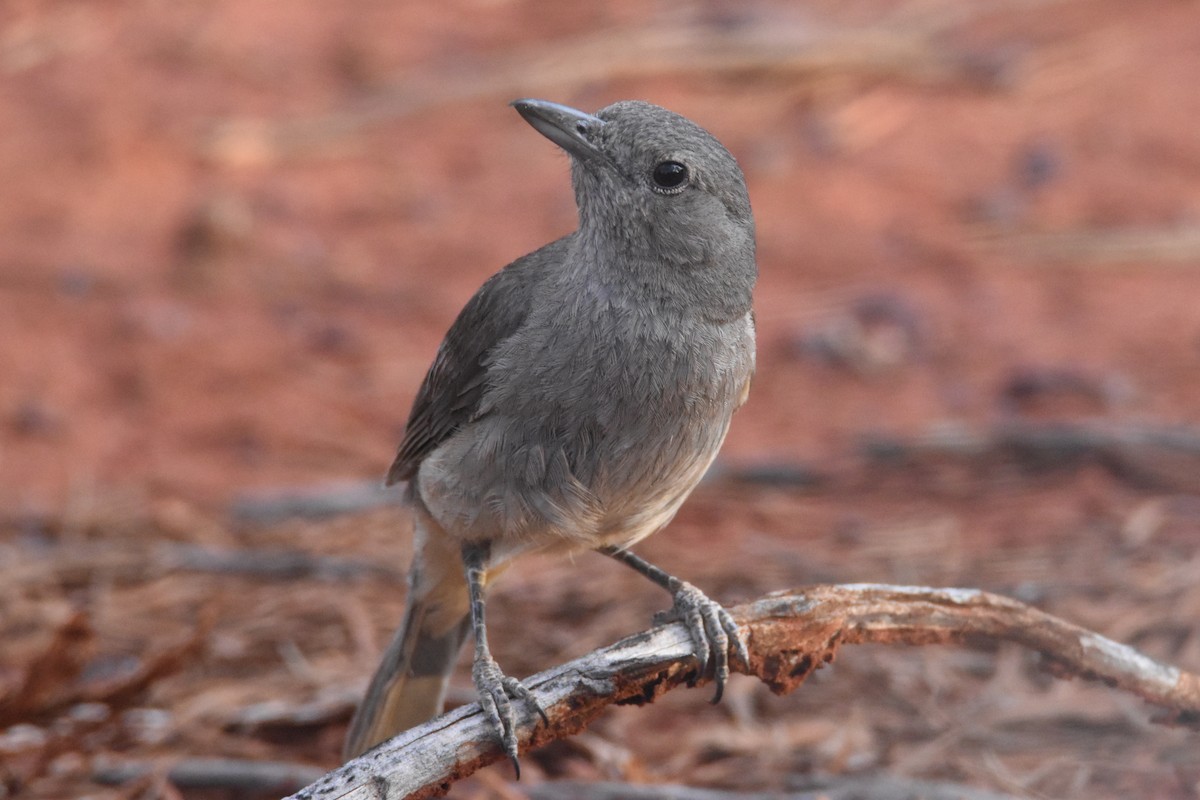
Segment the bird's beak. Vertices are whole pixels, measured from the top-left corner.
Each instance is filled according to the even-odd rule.
[[[595,160],[608,161],[607,155],[593,142],[605,122],[597,117],[564,105],[538,99],[519,99],[510,103],[532,127],[565,150],[571,156],[584,160]]]

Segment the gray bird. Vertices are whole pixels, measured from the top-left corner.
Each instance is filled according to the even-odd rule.
[[[730,614],[696,588],[643,561],[627,548],[666,525],[712,463],[726,435],[734,411],[746,400],[756,360],[752,294],[757,275],[753,218],[743,174],[731,154],[713,136],[683,116],[641,101],[620,101],[592,115],[547,101],[525,99],[512,104],[533,127],[569,153],[579,229],[515,261],[486,281],[453,322],[417,395],[388,483],[407,481],[406,498],[415,516],[415,557],[410,571],[407,612],[351,723],[345,747],[347,759],[440,713],[450,672],[469,630],[475,639],[473,678],[482,708],[507,755],[517,768],[516,720],[511,701],[520,700],[546,718],[526,688],[502,672],[487,648],[484,587],[512,558],[528,552],[596,550],[630,566],[673,594],[672,617],[687,623],[701,668],[714,670],[718,701],[729,672],[729,649],[746,664],[747,652]]]

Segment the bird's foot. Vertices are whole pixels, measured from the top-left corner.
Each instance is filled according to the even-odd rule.
[[[518,779],[520,774],[516,728],[516,719],[510,700],[520,699],[533,708],[548,727],[549,723],[546,713],[531,692],[517,680],[504,674],[494,659],[485,656],[476,658],[473,665],[472,676],[484,714],[497,736],[505,753],[512,763]]]
[[[688,629],[694,645],[693,651],[704,671],[712,660],[716,692],[712,702],[717,703],[721,700],[730,670],[729,651],[732,643],[735,656],[743,666],[749,666],[749,655],[737,625],[728,611],[693,585],[680,581],[679,588],[674,591],[674,603],[672,608],[656,616],[655,622],[682,621]]]

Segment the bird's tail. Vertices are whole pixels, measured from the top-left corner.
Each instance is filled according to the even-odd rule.
[[[409,594],[404,620],[388,647],[350,724],[343,755],[348,760],[402,731],[424,722],[441,713],[447,684],[462,645],[469,631],[469,600],[459,551],[440,530],[429,530],[434,524],[418,511],[416,516],[415,553],[409,576]]]

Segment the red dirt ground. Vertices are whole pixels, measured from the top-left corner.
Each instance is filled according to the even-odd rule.
[[[759,226],[758,378],[721,457],[726,470],[804,469],[826,476],[816,487],[714,478],[643,553],[731,604],[796,584],[861,580],[975,586],[1008,593],[1190,670],[1200,670],[1200,467],[1194,446],[1134,447],[1086,458],[963,448],[892,462],[862,456],[863,439],[969,432],[1061,421],[1109,432],[1176,429],[1200,420],[1200,4],[1184,0],[959,3],[948,0],[569,4],[535,0],[458,0],[437,4],[9,0],[0,12],[0,636],[0,796],[169,797],[180,791],[156,775],[115,788],[93,782],[100,765],[228,755],[334,767],[345,718],[265,732],[235,724],[248,703],[353,696],[402,610],[407,526],[398,510],[254,526],[230,517],[230,502],[265,492],[379,478],[393,454],[413,394],[446,326],[477,285],[504,263],[569,230],[574,222],[564,158],[504,104],[530,94],[593,109],[623,97],[647,98],[701,121],[733,150],[745,169]],[[676,692],[650,708],[613,710],[579,742],[531,755],[522,785],[501,766],[461,785],[461,796],[508,797],[560,776],[777,791],[814,776],[877,775],[930,778],[1034,798],[1200,797],[1198,734],[1151,724],[1152,709],[1104,687],[1050,680],[1027,654],[1004,648],[981,650],[856,648],[790,698],[774,698],[747,679],[716,709],[696,692]],[[590,555],[573,564],[534,560],[509,572],[492,605],[498,658],[512,674],[525,675],[640,628],[665,599],[637,579]],[[344,571],[236,574],[181,556],[182,544],[235,554],[283,549]],[[87,680],[128,681],[129,689],[83,707],[59,701]],[[17,715],[10,694],[40,668],[48,672]],[[723,42],[749,31],[740,69],[721,61]]]

